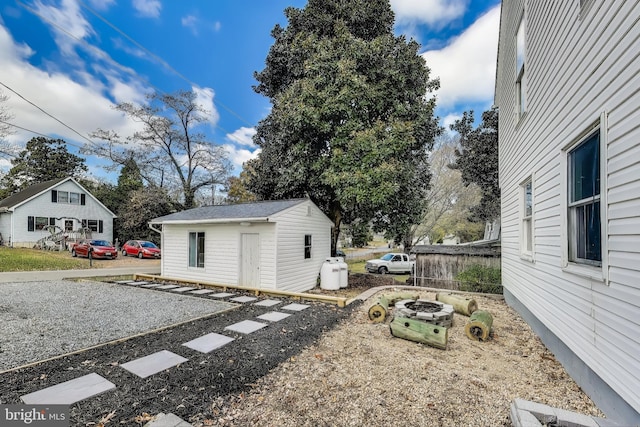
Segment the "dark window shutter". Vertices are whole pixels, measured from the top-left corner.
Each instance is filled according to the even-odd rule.
[[[35,221],[33,216],[28,216],[28,231],[34,231],[35,229]]]
[[[98,231],[99,233],[103,233],[103,220],[99,220],[98,225]]]
[[[86,203],[86,196],[83,192],[80,196],[80,203],[81,205],[85,205]]]
[[[53,203],[57,203],[57,192],[56,190],[52,190],[51,193],[51,202]]]
[[[49,225],[55,226],[56,220],[56,218],[54,217],[50,217],[49,220]]]

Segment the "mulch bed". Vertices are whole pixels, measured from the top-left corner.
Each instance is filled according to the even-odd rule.
[[[276,310],[282,305],[271,308],[248,305],[164,330],[49,361],[0,375],[0,403],[9,404],[22,403],[19,396],[91,373],[96,373],[117,385],[115,389],[70,406],[70,426],[103,425],[141,425],[160,412],[173,413],[187,421],[207,424],[213,422],[226,402],[239,399],[256,381],[282,362],[289,360],[350,314],[356,303],[342,309],[328,304],[313,302],[303,302],[311,307],[248,335],[238,334],[223,330],[226,326]],[[170,369],[142,379],[122,368],[118,365],[160,351],[167,350],[186,357],[189,361]],[[208,354],[202,354],[181,344],[212,332],[223,334],[236,338],[233,342]]]

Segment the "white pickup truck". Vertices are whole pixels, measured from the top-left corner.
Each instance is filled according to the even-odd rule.
[[[388,253],[380,258],[367,261],[365,265],[366,270],[371,273],[387,274],[388,273],[412,273],[415,266],[415,262],[410,260],[409,255],[402,253]]]

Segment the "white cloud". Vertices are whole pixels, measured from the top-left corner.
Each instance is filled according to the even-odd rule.
[[[399,25],[416,24],[426,24],[435,27],[442,27],[453,20],[459,18],[464,14],[469,0],[391,0],[391,5],[396,17],[396,21]]]
[[[115,4],[116,0],[89,0],[89,4],[90,3],[92,8],[98,10],[107,10],[111,5]]]
[[[137,10],[139,14],[145,17],[155,18],[159,17],[162,6],[159,0],[133,0],[132,5]]]
[[[445,116],[442,120],[442,126],[444,126],[447,131],[450,130],[450,125],[454,123],[457,120],[461,119],[463,115],[455,113],[453,113]]]
[[[196,96],[195,102],[200,105],[206,110],[207,114],[204,115],[204,117],[211,125],[215,126],[220,118],[219,114],[215,106],[214,101],[215,93],[213,89],[209,88],[202,88],[193,86],[192,89]]]
[[[226,138],[236,144],[239,144],[243,146],[255,147],[256,146],[253,141],[253,136],[257,133],[255,128],[242,127],[231,133],[226,135]]]
[[[423,56],[432,72],[431,78],[439,77],[441,87],[437,92],[437,107],[448,108],[460,102],[479,102],[490,101],[493,97],[496,65],[500,10],[500,6],[496,6],[482,16],[463,33],[443,49],[426,51]]]
[[[257,149],[253,151],[247,149],[241,148],[231,144],[224,144],[223,147],[229,154],[229,158],[232,163],[239,172],[242,168],[243,163],[251,159],[256,158],[261,151],[261,149]]]
[[[41,70],[31,65],[27,60],[32,52],[29,46],[16,44],[5,28],[0,25],[0,81],[25,98],[68,125],[83,135],[87,135],[98,128],[113,130],[124,136],[132,134],[136,130],[137,125],[112,108],[112,102],[103,94],[104,84],[86,75],[82,80],[82,84],[75,81],[68,75],[60,71],[53,72]],[[62,138],[75,145],[84,145],[87,141],[28,103],[15,93],[5,90],[10,97],[6,104],[9,111],[14,115],[13,124],[43,134]],[[127,87],[121,80],[111,89],[124,99],[126,92],[134,99],[140,95],[136,86]],[[16,133],[6,138],[10,142],[23,146],[28,140],[37,135],[17,128]]]
[[[39,15],[43,16],[46,20],[55,24],[55,26],[50,24],[53,32],[56,43],[63,55],[72,58],[76,57],[75,46],[79,43],[78,40],[84,39],[94,34],[93,29],[81,13],[80,7],[76,0],[62,0],[61,5],[45,5],[39,1],[34,4],[34,8]]]
[[[190,29],[194,36],[198,36],[198,29],[197,27],[198,19],[196,16],[192,15],[188,15],[181,18],[181,22],[182,26],[183,26]]]

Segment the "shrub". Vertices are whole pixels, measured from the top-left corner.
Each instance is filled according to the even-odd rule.
[[[459,283],[460,290],[464,291],[486,293],[499,294],[503,293],[501,281],[501,269],[494,267],[488,267],[480,265],[474,265],[457,274],[456,279]]]

